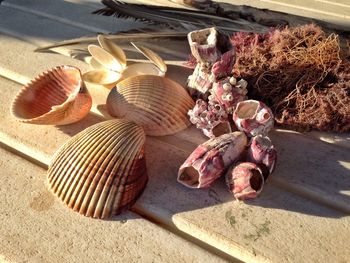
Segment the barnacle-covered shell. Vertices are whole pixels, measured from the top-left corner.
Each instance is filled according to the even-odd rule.
[[[228,171],[226,175],[226,183],[229,189],[233,194],[236,199],[241,200],[250,199],[254,198],[258,196],[262,190],[264,185],[264,180],[263,173],[259,166],[253,163],[247,162],[237,164],[233,165]]]
[[[272,143],[270,139],[266,136],[259,135],[254,137],[253,137],[249,146],[247,153],[247,161],[252,162],[259,165],[263,173],[265,181],[266,181],[268,177],[273,171],[275,167],[277,156],[277,152]]]
[[[163,73],[163,75],[165,74],[167,70],[167,66],[161,57],[153,51],[147,48],[142,46],[138,46],[135,44],[131,42],[132,45],[141,53],[146,57],[160,69]]]
[[[247,144],[247,136],[242,132],[232,132],[234,133],[224,134],[218,137],[211,139],[197,147],[181,166],[179,169],[177,181],[187,187],[192,188],[202,188],[209,187],[216,179],[220,177],[227,168],[241,156]]]
[[[143,127],[147,135],[160,136],[172,134],[182,130],[190,125],[187,115],[188,110],[194,106],[194,102],[183,87],[179,84],[167,78],[151,75],[143,75],[129,78],[118,83],[116,87],[111,90],[107,99],[107,109],[112,116],[128,119],[137,123]]]
[[[246,99],[247,90],[245,86],[244,89],[241,84],[243,79],[239,81],[235,86],[230,83],[230,78],[228,77],[213,83],[212,89],[210,91],[209,102],[216,103],[220,104],[228,113],[232,114],[238,103]]]
[[[56,152],[49,167],[48,174],[49,187],[58,197],[62,201],[70,208],[86,216],[97,218],[107,218],[120,213],[131,206],[142,193],[148,181],[144,151],[145,135],[141,127],[130,121],[117,119],[96,124],[84,130],[73,137]]]
[[[209,63],[212,64],[218,60],[221,54],[217,47],[217,41],[218,33],[214,27],[212,28],[208,28],[200,30],[190,32],[188,35],[188,41],[191,49],[192,55],[196,58],[197,62],[205,64]]]
[[[37,124],[65,125],[79,121],[89,113],[92,103],[91,97],[82,80],[80,70],[72,66],[60,66],[42,73],[22,88],[12,103],[11,113],[21,122]]]
[[[265,135],[273,128],[274,122],[274,117],[272,112],[270,108],[269,108],[263,103],[259,101],[253,100],[244,100],[246,101],[239,102],[233,114],[233,119],[238,129],[245,132],[251,136],[261,135]]]
[[[195,68],[193,74],[189,76],[187,81],[187,85],[192,96],[193,97],[201,98],[202,99],[206,99],[208,95],[209,91],[212,87],[213,83],[210,77],[210,74],[206,71],[202,70],[202,64],[198,63]]]
[[[193,109],[188,112],[189,117],[191,122],[196,125],[197,128],[202,130],[205,135],[210,138],[216,137],[226,133],[231,133],[231,127],[228,121],[228,116],[226,112],[223,107],[216,103],[208,103],[200,99],[198,99]]]

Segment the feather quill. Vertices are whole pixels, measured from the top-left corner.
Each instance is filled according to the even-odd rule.
[[[112,40],[129,42],[132,41],[138,41],[152,39],[163,39],[161,38],[170,39],[186,39],[188,31],[168,31],[170,30],[164,31],[155,31],[152,29],[138,29],[136,30],[134,29],[126,32],[122,32],[114,34],[106,35],[108,39]],[[50,50],[50,49],[80,44],[93,43],[97,42],[96,36],[86,36],[88,37],[83,37],[67,40],[66,40],[49,45],[42,47],[37,48],[34,52],[45,52]]]

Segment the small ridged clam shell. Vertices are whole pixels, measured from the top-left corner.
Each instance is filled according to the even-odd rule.
[[[22,88],[12,103],[11,113],[21,122],[37,124],[65,125],[79,121],[89,113],[92,103],[91,97],[82,80],[80,70],[72,66],[59,66],[43,73],[34,79]]]
[[[97,83],[101,85],[106,85],[113,84],[117,82],[121,79],[122,75],[119,73],[114,71],[101,69],[95,69],[97,70],[92,70],[87,72],[83,74],[83,77],[84,81],[91,83]]]
[[[56,152],[49,167],[48,174],[48,178],[50,189],[70,208],[86,216],[97,218],[107,218],[120,213],[124,210],[132,206],[133,204],[142,193],[148,181],[144,152],[145,134],[142,128],[133,122],[125,120],[117,119],[96,124],[84,130],[73,137]]]
[[[189,126],[190,123],[187,117],[187,112],[194,106],[194,102],[183,87],[179,84],[167,78],[151,75],[144,75],[128,78],[118,83],[116,87],[111,90],[107,99],[107,109],[112,116],[128,119],[137,123],[143,127],[147,135],[160,136],[172,134],[182,130]]]
[[[127,79],[127,78],[139,75],[149,75],[164,76],[164,72],[161,71],[158,67],[151,63],[136,63],[130,65],[123,71],[122,75],[123,79]]]
[[[167,70],[167,66],[161,57],[153,51],[147,48],[142,46],[138,46],[135,44],[131,42],[132,45],[141,53],[146,57],[153,63],[165,74]]]
[[[98,37],[98,41],[101,47],[107,51],[111,54],[121,63],[124,68],[126,67],[126,63],[127,61],[126,56],[124,52],[121,48],[106,37],[103,35],[99,35]]]

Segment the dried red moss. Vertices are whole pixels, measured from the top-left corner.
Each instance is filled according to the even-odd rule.
[[[293,28],[273,29],[266,34],[238,33],[232,36],[232,41],[236,48],[236,61],[233,72],[234,75],[248,80],[250,84],[249,97],[262,100],[271,107],[279,124],[299,130],[314,129],[325,131],[335,131],[342,132],[350,130],[350,67],[349,52],[341,55],[338,36],[334,34],[327,35],[322,29],[314,25],[307,25]]]

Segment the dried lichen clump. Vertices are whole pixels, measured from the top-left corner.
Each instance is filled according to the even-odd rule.
[[[262,100],[271,107],[275,114],[276,120],[279,124],[296,129],[318,129],[324,131],[336,131],[341,132],[350,131],[350,50],[341,55],[338,36],[334,34],[328,35],[320,28],[312,24],[293,28],[274,29],[265,34],[237,33],[231,39],[236,48],[236,62],[232,73],[247,80],[252,84],[249,88],[249,97]]]

